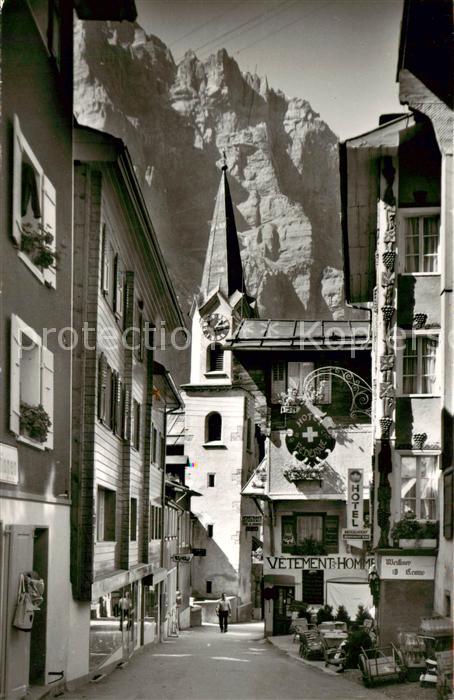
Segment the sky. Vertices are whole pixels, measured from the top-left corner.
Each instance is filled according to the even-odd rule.
[[[223,47],[238,63],[241,70],[267,76],[270,87],[281,90],[290,97],[301,97],[307,100],[342,140],[362,133],[376,127],[380,114],[406,111],[398,102],[398,88],[395,81],[403,0],[241,0],[136,0],[138,22],[146,32],[156,35],[168,45],[177,63],[187,50],[192,48],[201,60]]]

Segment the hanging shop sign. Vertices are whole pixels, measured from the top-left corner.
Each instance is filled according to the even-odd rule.
[[[309,409],[305,405],[301,405],[297,413],[288,417],[287,423],[286,446],[290,453],[298,460],[312,466],[318,465],[325,460],[334,448],[336,443],[335,439]]]
[[[193,548],[192,551],[193,555],[196,556],[206,556],[206,549],[204,548]]]
[[[433,580],[435,575],[435,556],[401,556],[381,555],[379,559],[378,571],[380,579],[391,580]]]
[[[193,556],[192,552],[191,554],[187,553],[188,554],[173,554],[170,559],[174,562],[181,563],[190,563],[192,560]]]
[[[343,528],[342,531],[342,537],[343,541],[350,540],[370,541],[371,537],[371,528],[351,528],[347,529]]]
[[[257,532],[259,531],[259,527],[257,526],[246,526],[246,532]]]
[[[16,447],[1,443],[0,444],[0,481],[12,484],[18,484],[19,480],[18,465],[18,451]]]
[[[376,564],[374,556],[368,557],[360,557],[345,555],[328,555],[326,556],[268,556],[264,558],[264,572],[280,570],[322,570],[351,571],[369,569],[372,564]]]
[[[261,526],[263,521],[263,519],[261,515],[243,515],[242,518],[242,524],[248,526]]]

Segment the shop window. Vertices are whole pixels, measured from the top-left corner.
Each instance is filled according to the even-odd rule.
[[[214,412],[209,414],[206,418],[205,437],[206,442],[213,442],[221,440],[222,430],[222,419],[220,413]]]
[[[437,336],[413,335],[405,339],[405,345],[403,350],[402,365],[402,392],[404,395],[413,394],[435,394],[437,391],[437,368],[438,340]]]
[[[207,476],[207,486],[213,488],[211,487],[215,487],[215,474],[213,473],[209,473]]]
[[[137,498],[131,498],[130,501],[130,541],[137,541]]]
[[[18,317],[13,314],[11,318],[11,354],[10,397],[10,429],[14,434],[32,442],[38,446],[53,449],[54,394],[54,361],[53,354],[42,345],[41,337]],[[40,429],[44,420],[48,431]]]
[[[220,344],[216,343],[212,343],[208,348],[207,353],[207,360],[208,372],[223,371],[224,367],[224,353]]]
[[[206,593],[208,594],[212,594],[212,582],[211,580],[207,580],[206,583]]]
[[[20,255],[36,276],[43,282],[54,288],[56,283],[56,191],[33,152],[21,130],[19,119],[15,115],[14,120],[13,192],[13,225],[12,236],[20,250]]]
[[[402,215],[402,222],[404,234],[404,267],[403,271],[406,273],[438,273],[438,264],[440,233],[440,218],[439,214],[428,213],[415,216],[406,216]]]
[[[454,497],[453,480],[454,472],[452,469],[444,473],[443,478],[443,536],[450,541],[453,537],[454,527],[453,518],[454,520]]]
[[[207,527],[207,535],[209,538],[213,538],[214,530],[214,525],[212,524],[208,524]]]
[[[414,515],[417,519],[426,520],[436,520],[437,483],[436,468],[436,458],[433,456],[401,456],[401,515]]]
[[[116,537],[115,528],[116,516],[116,495],[115,491],[102,487],[98,487],[97,498],[97,541],[115,541]]]

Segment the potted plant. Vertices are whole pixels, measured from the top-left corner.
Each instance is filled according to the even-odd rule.
[[[436,548],[438,531],[438,524],[430,521],[422,522],[417,520],[415,514],[408,514],[399,521],[395,523],[392,529],[391,534],[393,541],[397,541],[400,548]]]
[[[317,623],[318,625],[324,622],[329,622],[334,620],[333,607],[329,605],[325,605],[317,611]]]
[[[355,620],[355,625],[359,626],[363,625],[365,620],[371,620],[372,618],[370,614],[366,608],[363,605],[359,604]]]
[[[21,401],[20,412],[20,429],[22,434],[37,442],[42,443],[46,442],[48,433],[52,423],[47,413],[41,404],[34,406]]]
[[[27,223],[22,226],[21,233],[21,250],[28,255],[33,264],[42,269],[48,269],[52,267],[56,267],[58,256],[54,249],[53,251],[52,244],[54,239],[53,235],[40,224],[35,229],[31,224]]]
[[[351,621],[351,619],[347,610],[346,610],[345,606],[341,605],[339,605],[338,609],[337,609],[335,617],[335,621],[340,622],[345,622],[348,626]]]

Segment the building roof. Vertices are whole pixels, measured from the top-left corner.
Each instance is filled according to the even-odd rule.
[[[320,321],[298,320],[277,320],[243,319],[230,338],[224,340],[224,348],[236,350],[286,350],[290,349],[299,350],[321,349],[326,350],[367,349],[371,348],[371,330],[369,321]]]
[[[155,388],[159,395],[159,398],[165,402],[166,408],[177,409],[183,407],[183,401],[180,392],[173,379],[170,373],[165,366],[155,360],[153,363],[153,373]]]
[[[137,17],[137,10],[134,0],[74,0],[73,4],[79,19],[85,20],[112,21],[127,21],[134,22]]]
[[[452,108],[453,104],[454,71],[453,30],[453,9],[452,0],[405,0],[401,28],[397,76],[398,82],[400,70],[405,69],[409,71],[443,102]]]
[[[137,178],[129,151],[127,147],[122,140],[109,134],[90,127],[76,124],[74,130],[74,160],[86,163],[94,162],[99,163],[111,163],[117,165],[120,178],[119,194],[125,198],[129,211],[134,213],[134,221],[138,222],[133,229],[137,231],[142,230],[147,243],[147,261],[153,264],[153,278],[159,288],[164,293],[160,299],[163,315],[169,329],[186,326],[186,322],[183,316],[171,278],[159,244],[141,188]]]
[[[227,299],[236,291],[245,292],[245,286],[239,245],[232,201],[227,176],[227,166],[224,162],[212,220],[202,278],[201,289],[202,301],[205,302],[213,290],[218,289]]]

